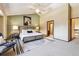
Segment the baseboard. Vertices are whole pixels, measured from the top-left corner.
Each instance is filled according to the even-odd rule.
[[[56,38],[53,39],[55,39],[67,42],[70,42],[68,41]]]

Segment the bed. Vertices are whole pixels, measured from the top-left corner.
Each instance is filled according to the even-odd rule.
[[[34,30],[28,30],[30,31],[26,30],[22,30],[21,34],[20,32],[20,37],[21,39],[24,43],[27,42],[36,40],[41,39],[43,38],[43,34],[38,32],[32,31]]]

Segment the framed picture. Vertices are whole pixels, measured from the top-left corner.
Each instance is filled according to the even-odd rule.
[[[26,26],[31,25],[31,17],[25,16],[23,16],[23,24],[26,25]]]

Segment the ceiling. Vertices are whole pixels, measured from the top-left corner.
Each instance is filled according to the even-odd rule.
[[[5,12],[6,15],[20,15],[31,14],[35,14],[37,12],[34,10],[39,9],[40,11],[39,15],[40,14],[42,14],[46,13],[51,10],[55,10],[55,9],[60,7],[64,5],[64,3],[0,3],[0,9]],[[73,6],[79,5],[79,4],[69,4]]]

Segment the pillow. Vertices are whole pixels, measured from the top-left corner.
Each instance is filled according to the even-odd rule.
[[[0,46],[0,53],[1,53],[5,50],[6,46]]]
[[[33,30],[31,30],[35,33],[37,31]]]
[[[27,33],[27,30],[22,30],[22,33]]]
[[[32,33],[34,31],[27,31],[27,33]]]
[[[3,37],[1,35],[0,37],[0,44],[4,43],[5,41]]]
[[[27,33],[32,33],[33,32],[32,29],[27,29]]]

